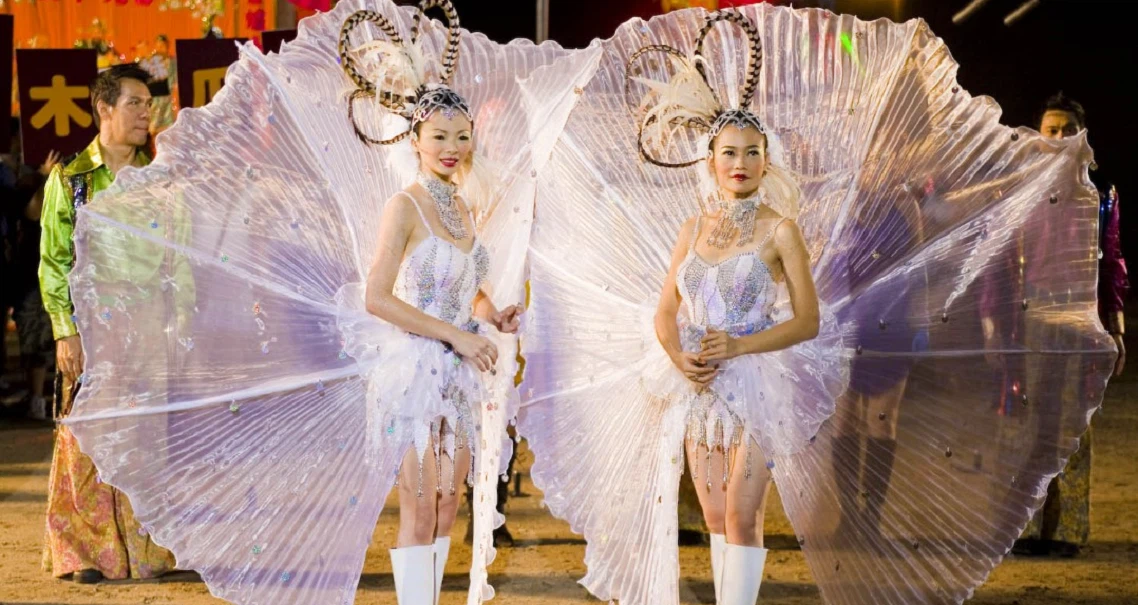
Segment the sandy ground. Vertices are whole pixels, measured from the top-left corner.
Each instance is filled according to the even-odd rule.
[[[1138,439],[1138,357],[1127,375],[1111,384],[1104,409],[1096,417],[1092,544],[1075,560],[1010,558],[999,566],[971,603],[990,605],[1138,605]],[[61,604],[92,605],[182,604],[187,605],[221,604],[192,573],[183,573],[148,582],[118,582],[86,587],[58,580],[39,570],[52,432],[49,424],[0,419],[0,605]],[[519,543],[514,548],[501,550],[491,569],[491,579],[500,596],[492,602],[525,605],[566,605],[572,603],[599,603],[575,582],[585,573],[583,564],[584,542],[542,509],[540,494],[527,480],[522,487],[527,496],[509,500],[510,527]],[[768,517],[767,540],[772,549],[760,598],[761,604],[802,605],[822,603],[801,553],[794,548],[793,532],[776,504]],[[684,604],[714,603],[706,547],[681,548],[681,597]],[[377,545],[368,555],[356,603],[363,605],[396,604],[387,552]],[[464,604],[470,551],[459,541],[466,524],[464,511],[455,529],[456,544],[447,570],[442,601],[444,605]],[[375,545],[393,544],[397,519],[390,505],[376,530]],[[528,457],[524,451],[519,468],[528,469]]]

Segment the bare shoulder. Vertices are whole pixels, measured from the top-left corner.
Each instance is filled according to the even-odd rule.
[[[414,199],[411,193],[406,190],[401,190],[390,197],[386,202],[384,206],[384,214],[392,218],[410,216],[416,212]]]
[[[776,227],[773,238],[777,247],[782,250],[801,248],[805,248],[805,242],[801,231],[797,223],[794,219],[786,218],[779,223]]]
[[[681,226],[678,233],[676,243],[677,248],[681,247],[686,248],[696,236],[695,230],[699,217],[699,215],[687,218]]]
[[[696,215],[688,218],[681,225],[679,233],[681,237],[685,236],[690,236],[700,216]]]
[[[403,191],[397,193],[387,200],[383,208],[380,230],[392,234],[404,234],[408,236],[414,231],[419,220],[417,211],[415,207],[416,203],[408,193]]]

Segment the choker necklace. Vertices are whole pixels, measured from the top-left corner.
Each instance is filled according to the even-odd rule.
[[[457,241],[465,240],[467,236],[467,231],[454,196],[457,190],[457,186],[443,181],[433,176],[428,176],[419,171],[416,180],[429,193],[434,202],[440,220],[447,232]]]
[[[722,215],[716,226],[709,235],[708,244],[719,249],[726,249],[735,235],[739,234],[736,247],[742,247],[753,241],[756,213],[763,200],[762,194],[758,194],[742,200],[721,200],[720,205]]]

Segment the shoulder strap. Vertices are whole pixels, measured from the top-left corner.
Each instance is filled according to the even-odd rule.
[[[773,226],[756,249],[761,251],[766,245],[770,239],[774,234],[780,225],[787,220],[784,216]]]
[[[696,217],[691,236],[691,240],[689,246],[689,253],[694,253],[696,245],[700,231],[702,215],[697,215]]]
[[[435,234],[430,224],[427,220],[417,200],[406,191],[400,191],[399,193],[407,197],[415,208],[421,220],[431,235]]]

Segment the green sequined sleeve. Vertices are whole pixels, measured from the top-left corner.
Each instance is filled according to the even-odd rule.
[[[50,317],[54,336],[57,340],[79,333],[72,319],[73,307],[67,278],[73,266],[73,254],[72,239],[74,228],[74,214],[70,190],[65,182],[60,166],[56,166],[51,172],[45,185],[41,218],[41,229],[39,279],[44,307]]]

